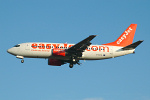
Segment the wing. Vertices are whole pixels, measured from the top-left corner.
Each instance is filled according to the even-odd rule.
[[[90,35],[90,36],[78,43],[66,50],[66,53],[67,51],[70,55],[81,56],[82,52],[84,52],[85,49],[92,44],[90,41],[97,36],[95,35]]]
[[[136,42],[120,49],[124,50],[130,50],[134,49],[140,44],[144,41],[142,40],[140,40]]]

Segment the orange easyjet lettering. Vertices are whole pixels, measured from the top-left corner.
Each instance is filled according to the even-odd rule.
[[[93,46],[91,47],[93,51],[97,51],[98,49],[98,47],[97,46]]]
[[[64,43],[64,47],[67,48],[67,45],[69,44]]]
[[[34,43],[30,46],[34,49],[38,48],[37,47],[37,44],[35,43]]]
[[[69,46],[68,45],[69,44],[64,44],[64,46],[60,46],[60,44],[45,44],[41,43],[37,44],[38,43],[34,43],[30,46],[34,49],[38,49],[36,48],[41,49],[51,49],[53,45],[54,48],[52,49],[64,48],[62,47],[67,48],[67,45],[68,47],[71,47],[74,45],[69,45]],[[99,52],[109,52],[109,47],[105,46],[90,46],[85,50],[88,51],[98,51],[99,49]],[[36,51],[34,50],[33,50],[31,51]]]
[[[73,46],[74,45],[69,45],[69,48]]]
[[[41,43],[40,43],[38,47],[40,49],[45,49],[45,45]]]
[[[46,49],[51,49],[51,44],[46,44]]]
[[[52,44],[54,47],[55,48],[59,47],[60,44]]]
[[[99,46],[99,51],[102,51],[102,49],[104,53],[107,48],[107,51],[105,52],[109,52],[109,47],[105,46]]]
[[[129,28],[129,29],[123,32],[125,33],[120,37],[122,38],[118,39],[117,44],[120,44],[125,38],[126,40],[126,38],[133,29],[130,27]]]

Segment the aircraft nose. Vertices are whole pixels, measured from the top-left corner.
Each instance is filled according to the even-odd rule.
[[[13,52],[12,48],[11,48],[7,50],[8,53],[13,54]]]
[[[7,52],[10,53],[11,53],[11,49],[8,49]]]

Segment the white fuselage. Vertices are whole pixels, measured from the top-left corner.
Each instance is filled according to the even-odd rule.
[[[18,58],[28,57],[29,58],[46,58],[57,59],[64,60],[68,60],[71,58],[68,56],[53,56],[52,51],[54,49],[67,49],[74,45],[75,44],[58,43],[24,43],[20,44],[17,44],[19,45],[12,48],[8,49],[8,52],[14,55]],[[119,50],[123,47],[114,46],[100,45],[91,45],[82,53],[82,57],[77,58],[80,60],[96,60],[112,58],[129,54],[134,53],[134,50],[136,49],[130,50],[123,50],[125,51]]]
[[[101,45],[91,45],[91,40],[95,38],[98,35],[91,35],[76,44],[58,43],[43,43],[39,42],[29,43],[23,43],[16,45],[12,48],[8,49],[7,52],[11,54],[16,56],[18,58],[22,59],[20,63],[24,63],[24,57],[33,58],[48,58],[48,65],[56,66],[60,66],[64,64],[69,63],[69,67],[73,69],[73,65],[76,64],[80,65],[79,59],[80,60],[98,60],[112,58],[129,54],[134,53],[135,49],[139,44],[143,42],[143,40],[140,40],[132,44],[134,36],[136,30],[137,24],[131,24],[119,37],[118,39],[113,42],[108,43]]]

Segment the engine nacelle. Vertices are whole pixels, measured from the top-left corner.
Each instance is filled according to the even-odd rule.
[[[64,49],[52,49],[52,55],[57,56],[66,56],[66,53]]]
[[[54,59],[48,59],[48,65],[56,66],[60,66],[64,64],[64,62],[60,60]]]

